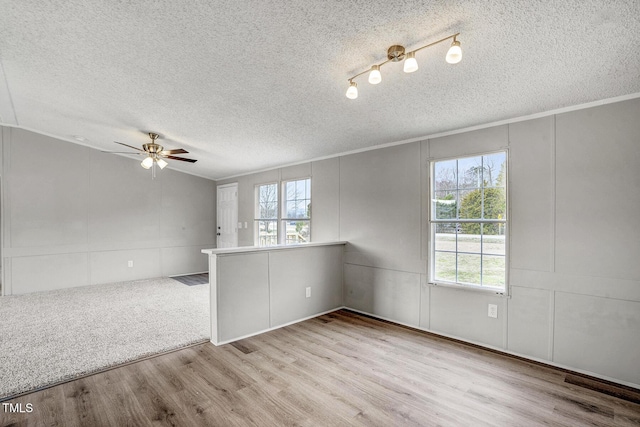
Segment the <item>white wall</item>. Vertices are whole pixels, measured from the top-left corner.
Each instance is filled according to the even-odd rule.
[[[4,220],[2,251],[4,269],[2,273],[4,293],[9,295],[87,285],[207,271],[207,257],[200,253],[200,249],[215,247],[215,182],[167,169],[158,172],[155,180],[151,180],[151,172],[140,167],[137,161],[16,128],[1,128],[2,142],[2,215]],[[135,263],[132,269],[127,266],[129,259]]]
[[[253,185],[295,175],[312,176],[312,241],[347,240],[344,273],[345,305],[387,319],[640,387],[640,339],[640,226],[640,98],[562,114],[330,159],[228,180],[239,182],[239,221],[253,221]],[[470,290],[439,287],[428,284],[428,164],[431,159],[470,155],[505,148],[509,151],[509,195],[510,209],[509,274],[510,297]],[[241,232],[240,245],[253,245],[253,228]],[[487,317],[488,303],[498,304],[498,319]]]

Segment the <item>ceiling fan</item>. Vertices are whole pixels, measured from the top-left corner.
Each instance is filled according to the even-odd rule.
[[[141,149],[130,145],[115,141],[114,142],[138,151],[137,153],[125,152],[112,152],[110,153],[133,154],[146,155],[145,159],[141,162],[141,166],[146,169],[154,168],[154,176],[156,163],[162,170],[169,164],[163,159],[169,159],[194,163],[198,160],[174,156],[174,154],[184,154],[189,152],[187,150],[181,149],[164,150],[164,147],[155,142],[159,136],[157,133],[149,132],[148,135],[151,139],[151,143],[143,144]]]

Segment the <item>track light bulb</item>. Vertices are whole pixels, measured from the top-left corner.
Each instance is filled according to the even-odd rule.
[[[417,60],[415,58],[415,52],[409,52],[406,56],[404,63],[403,71],[406,73],[411,73],[417,71],[419,67],[418,66]]]
[[[147,157],[141,162],[141,166],[146,169],[150,169],[152,167],[153,163],[153,158],[151,157]]]
[[[454,37],[454,40],[446,55],[446,62],[450,63],[451,64],[455,64],[461,61],[462,55],[461,47],[460,46],[460,42],[458,42]]]
[[[167,162],[160,158],[158,160],[157,158],[157,163],[160,168],[160,169],[164,169],[168,164]]]
[[[347,98],[351,99],[355,99],[359,96],[358,95],[357,83],[352,81],[351,80],[350,85],[346,93]]]
[[[368,80],[370,84],[379,84],[382,80],[382,78],[379,65],[373,65],[369,74],[369,76]]]

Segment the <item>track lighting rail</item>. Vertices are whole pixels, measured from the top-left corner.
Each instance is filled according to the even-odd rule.
[[[380,71],[381,67],[390,62],[396,62],[405,61],[404,70],[407,74],[418,70],[418,65],[414,54],[422,50],[446,41],[452,39],[452,43],[446,56],[446,61],[451,64],[455,64],[461,61],[462,54],[460,43],[457,38],[461,33],[456,33],[441,39],[417,48],[409,52],[405,52],[405,48],[400,45],[394,45],[390,47],[387,52],[387,60],[380,63],[372,65],[370,69],[365,70],[355,75],[348,79],[349,85],[346,96],[351,99],[357,98],[358,94],[357,83],[353,80],[364,74],[369,73],[369,82],[372,84],[377,84],[381,82],[382,78]]]

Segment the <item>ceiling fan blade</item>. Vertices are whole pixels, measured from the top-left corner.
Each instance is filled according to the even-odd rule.
[[[134,149],[140,151],[145,151],[141,149],[130,145],[115,141],[114,141],[115,143]]]
[[[123,152],[105,151],[101,150],[101,152],[105,153],[118,154],[125,154],[138,155],[142,155],[147,154],[143,152],[137,153],[139,152]]]
[[[169,159],[183,161],[194,163],[198,160],[185,158],[173,156],[168,155],[170,156],[163,156]]]
[[[164,150],[159,153],[161,155],[165,156],[175,154],[185,154],[189,152],[183,149],[173,149],[171,150]]]

